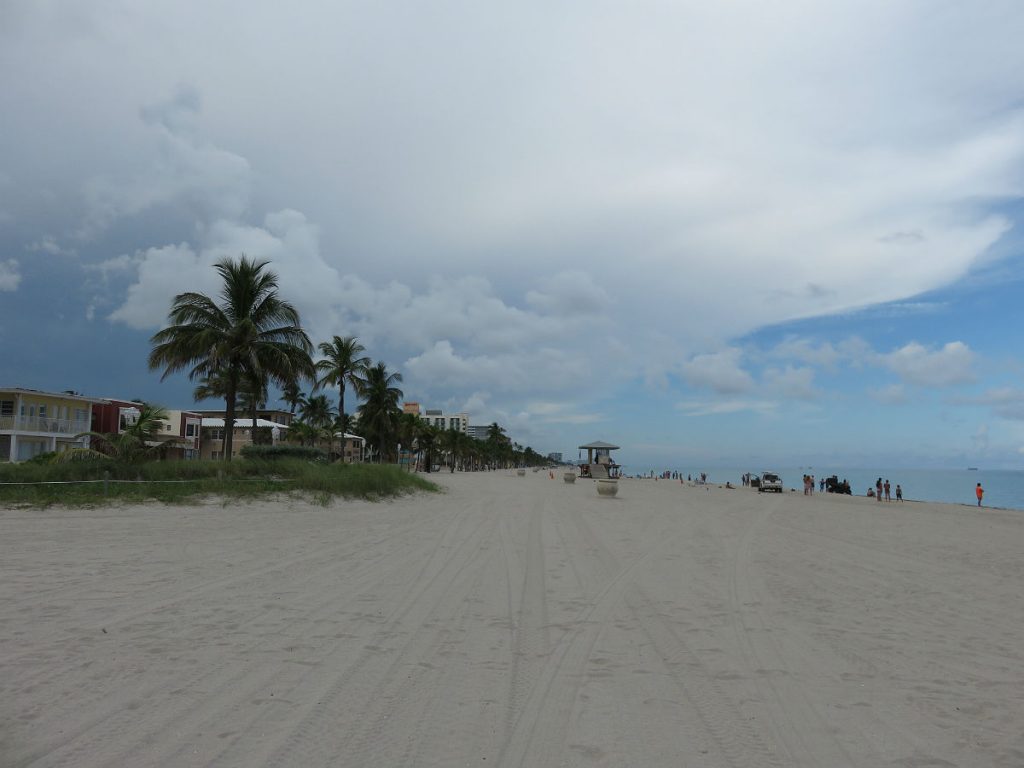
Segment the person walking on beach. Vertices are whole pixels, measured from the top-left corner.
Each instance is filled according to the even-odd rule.
[[[891,502],[890,490],[891,488],[890,483],[888,479],[886,479],[884,485],[885,500],[888,502]]]
[[[896,498],[898,502],[903,502],[902,490],[900,484],[896,484]]]
[[[875,492],[876,500],[880,502],[882,498],[883,488],[882,478],[878,477],[875,487],[876,493]]]
[[[983,490],[982,486],[980,482],[976,486],[976,494],[978,507],[982,507],[982,501],[984,493],[984,488]]]

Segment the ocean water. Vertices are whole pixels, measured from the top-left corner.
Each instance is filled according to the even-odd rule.
[[[980,482],[985,490],[983,505],[1024,510],[1024,471],[1017,470],[915,469],[854,469],[824,466],[820,467],[779,468],[771,467],[739,469],[735,468],[684,468],[681,473],[697,476],[702,472],[707,472],[709,482],[722,483],[728,481],[738,485],[744,472],[774,471],[782,477],[786,488],[802,489],[802,476],[809,473],[818,481],[836,474],[840,480],[847,479],[854,495],[864,496],[869,488],[873,488],[878,477],[890,480],[892,497],[895,498],[895,488],[898,483],[902,486],[904,499],[976,505],[975,486]],[[648,474],[652,468],[623,466],[625,474]],[[656,475],[665,469],[653,468]]]

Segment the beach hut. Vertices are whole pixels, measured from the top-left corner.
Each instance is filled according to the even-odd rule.
[[[610,452],[620,448],[615,445],[601,441],[596,441],[579,446],[579,450],[588,450],[587,463],[581,465],[581,473],[582,477],[603,478],[618,477],[619,465],[612,460]]]

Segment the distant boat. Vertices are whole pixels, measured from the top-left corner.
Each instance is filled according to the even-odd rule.
[[[969,467],[968,466],[967,471],[978,471],[978,468],[976,467]]]

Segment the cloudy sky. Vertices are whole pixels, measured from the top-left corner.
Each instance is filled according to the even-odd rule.
[[[170,407],[189,407],[191,383],[146,370],[148,339],[163,324],[173,295],[184,290],[216,291],[213,262],[242,253],[269,260],[315,341],[351,334],[403,376],[407,400],[470,411],[472,423],[502,422],[516,440],[542,451],[565,451],[593,438],[615,441],[630,466],[813,464],[1018,467],[1024,460],[1024,358],[1021,353],[1024,200],[1024,8],[1015,0],[952,4],[885,0],[669,2],[309,2],[295,8],[270,3],[5,0],[0,9],[0,384],[154,400]]]

